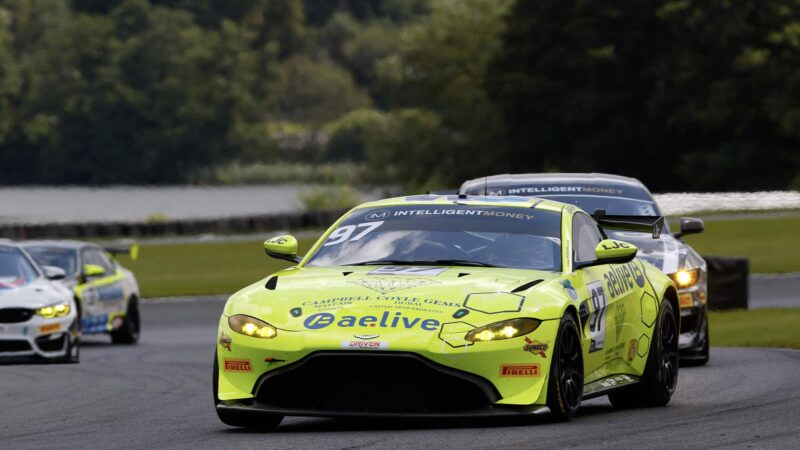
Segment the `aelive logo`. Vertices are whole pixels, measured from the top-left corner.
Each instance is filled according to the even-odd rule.
[[[335,320],[335,316],[330,313],[319,313],[309,316],[304,322],[304,326],[308,329],[319,329],[324,328],[330,325]]]
[[[368,214],[365,216],[365,220],[372,221],[383,220],[389,217],[389,211],[378,211],[372,212]]]
[[[345,315],[341,317],[335,325],[340,328],[366,327],[411,329],[418,328],[424,331],[435,331],[441,324],[438,319],[411,317],[403,316],[403,312],[394,312],[393,314],[388,311],[384,311],[380,316],[367,315],[361,316]],[[305,328],[312,330],[321,329],[333,324],[335,320],[335,316],[330,313],[325,312],[314,314],[306,318],[304,322]]]

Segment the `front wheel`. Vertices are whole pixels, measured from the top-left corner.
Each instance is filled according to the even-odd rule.
[[[547,405],[551,412],[551,417],[558,421],[569,421],[578,409],[582,400],[583,384],[583,372],[582,353],[577,323],[571,314],[566,314],[562,319],[558,330],[548,382]]]
[[[111,336],[113,344],[133,344],[137,343],[140,335],[140,313],[137,299],[133,296],[128,302],[125,319],[121,327],[118,329],[111,332]]]
[[[215,407],[223,402],[218,398],[219,380],[219,376],[218,357],[216,351],[214,357],[212,381],[213,397],[215,409],[219,419],[225,424],[230,426],[265,431],[273,430],[279,426],[283,419],[282,415],[220,410]]]
[[[678,324],[670,301],[664,300],[661,304],[657,326],[653,334],[644,373],[639,383],[619,391],[609,394],[609,400],[615,407],[635,407],[664,406],[668,404],[677,385],[678,375]]]

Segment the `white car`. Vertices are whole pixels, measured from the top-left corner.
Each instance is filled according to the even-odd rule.
[[[65,272],[60,268],[48,266],[38,266],[30,256],[19,246],[11,241],[0,240],[0,361],[27,358],[41,358],[52,361],[74,363],[79,362],[79,352],[80,330],[77,311],[72,291],[57,280],[65,278]]]

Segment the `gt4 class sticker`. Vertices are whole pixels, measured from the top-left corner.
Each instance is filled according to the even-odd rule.
[[[598,280],[587,284],[587,289],[590,294],[590,302],[592,306],[592,310],[588,322],[591,341],[589,352],[594,352],[603,348],[605,340],[606,326],[606,311],[608,304],[605,292],[602,285],[602,282]]]
[[[430,267],[408,266],[386,266],[384,267],[376,268],[368,273],[368,275],[390,275],[413,276],[436,276],[447,270],[447,267]]]
[[[367,222],[354,225],[346,225],[337,229],[330,234],[323,246],[333,246],[347,241],[352,242],[359,240],[382,225],[384,221],[376,221],[374,222]]]

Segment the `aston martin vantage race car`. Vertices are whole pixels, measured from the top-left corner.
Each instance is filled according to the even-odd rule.
[[[20,246],[8,240],[0,240],[0,361],[27,359],[33,358],[59,362],[79,363],[80,337],[78,318],[72,292],[57,280],[64,279],[65,272],[58,267],[38,266]]]
[[[65,271],[66,277],[63,281],[74,293],[82,334],[109,334],[114,344],[135,344],[140,336],[139,289],[135,276],[117,261],[114,254],[128,254],[132,259],[136,259],[138,252],[138,245],[102,248],[96,244],[77,241],[26,241],[23,246],[39,264],[59,267]]]
[[[635,257],[638,248],[622,241],[606,239],[597,221],[574,205],[522,197],[486,197],[422,195],[371,202],[352,209],[327,230],[303,258],[297,256],[297,239],[282,235],[263,243],[268,254],[295,264],[233,294],[225,305],[219,324],[213,374],[213,392],[217,415],[226,425],[265,428],[277,427],[284,416],[425,417],[534,414],[546,410],[561,421],[572,417],[583,399],[607,395],[616,406],[667,405],[675,389],[678,375],[678,293],[672,281],[652,265]],[[660,232],[662,218],[644,218],[627,226]],[[607,215],[599,224],[613,224],[616,218]]]
[[[606,232],[608,237],[631,243],[639,247],[638,256],[654,265],[670,276],[677,286],[680,305],[681,333],[679,343],[681,363],[704,365],[709,359],[709,332],[707,316],[707,265],[703,258],[680,238],[686,235],[703,232],[704,226],[701,219],[680,218],[679,229],[671,234],[669,222],[665,224],[666,233],[654,240],[646,233],[633,230],[608,228]],[[658,206],[647,188],[638,179],[606,174],[546,173],[537,174],[498,175],[466,181],[459,190],[461,194],[521,195],[554,200],[575,205],[590,213],[642,216],[661,215]]]

